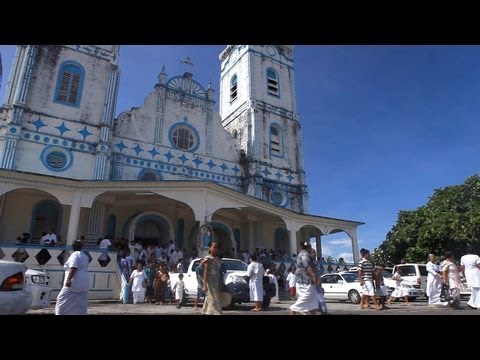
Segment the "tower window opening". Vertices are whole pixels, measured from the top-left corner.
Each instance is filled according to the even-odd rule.
[[[230,84],[230,101],[232,102],[237,99],[237,76],[235,73],[232,78]]]
[[[267,90],[268,94],[279,97],[279,85],[278,76],[276,72],[272,69],[270,68],[271,69],[267,69]]]

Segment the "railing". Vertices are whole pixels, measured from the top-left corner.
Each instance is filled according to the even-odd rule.
[[[52,287],[51,300],[55,299],[62,287],[65,274],[65,269],[63,265],[73,251],[71,247],[66,245],[48,246],[37,244],[22,244],[0,243],[0,259],[14,261],[23,262],[28,268],[38,270],[44,270],[50,275],[50,286]],[[86,248],[82,250],[86,253],[90,260],[88,271],[90,284],[89,295],[89,299],[118,299],[120,294],[121,284],[120,272],[117,261],[117,251],[109,251],[92,248]]]

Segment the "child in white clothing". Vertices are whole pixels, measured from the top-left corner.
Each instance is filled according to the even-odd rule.
[[[178,310],[181,306],[180,304],[182,303],[184,290],[183,274],[179,274],[178,279],[173,288],[173,291],[175,295],[175,301],[177,305],[176,307]]]

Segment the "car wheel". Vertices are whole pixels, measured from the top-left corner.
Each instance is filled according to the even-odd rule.
[[[359,292],[355,290],[351,290],[348,294],[348,298],[351,302],[355,304],[359,304],[361,299]]]
[[[416,297],[407,297],[409,301],[410,302],[414,302],[416,299]]]
[[[267,309],[269,306],[271,301],[271,297],[265,297],[265,295],[262,303],[262,309]]]

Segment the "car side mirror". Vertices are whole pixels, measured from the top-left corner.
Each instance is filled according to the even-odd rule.
[[[337,283],[338,284],[342,285],[344,282],[343,280],[338,280]]]

